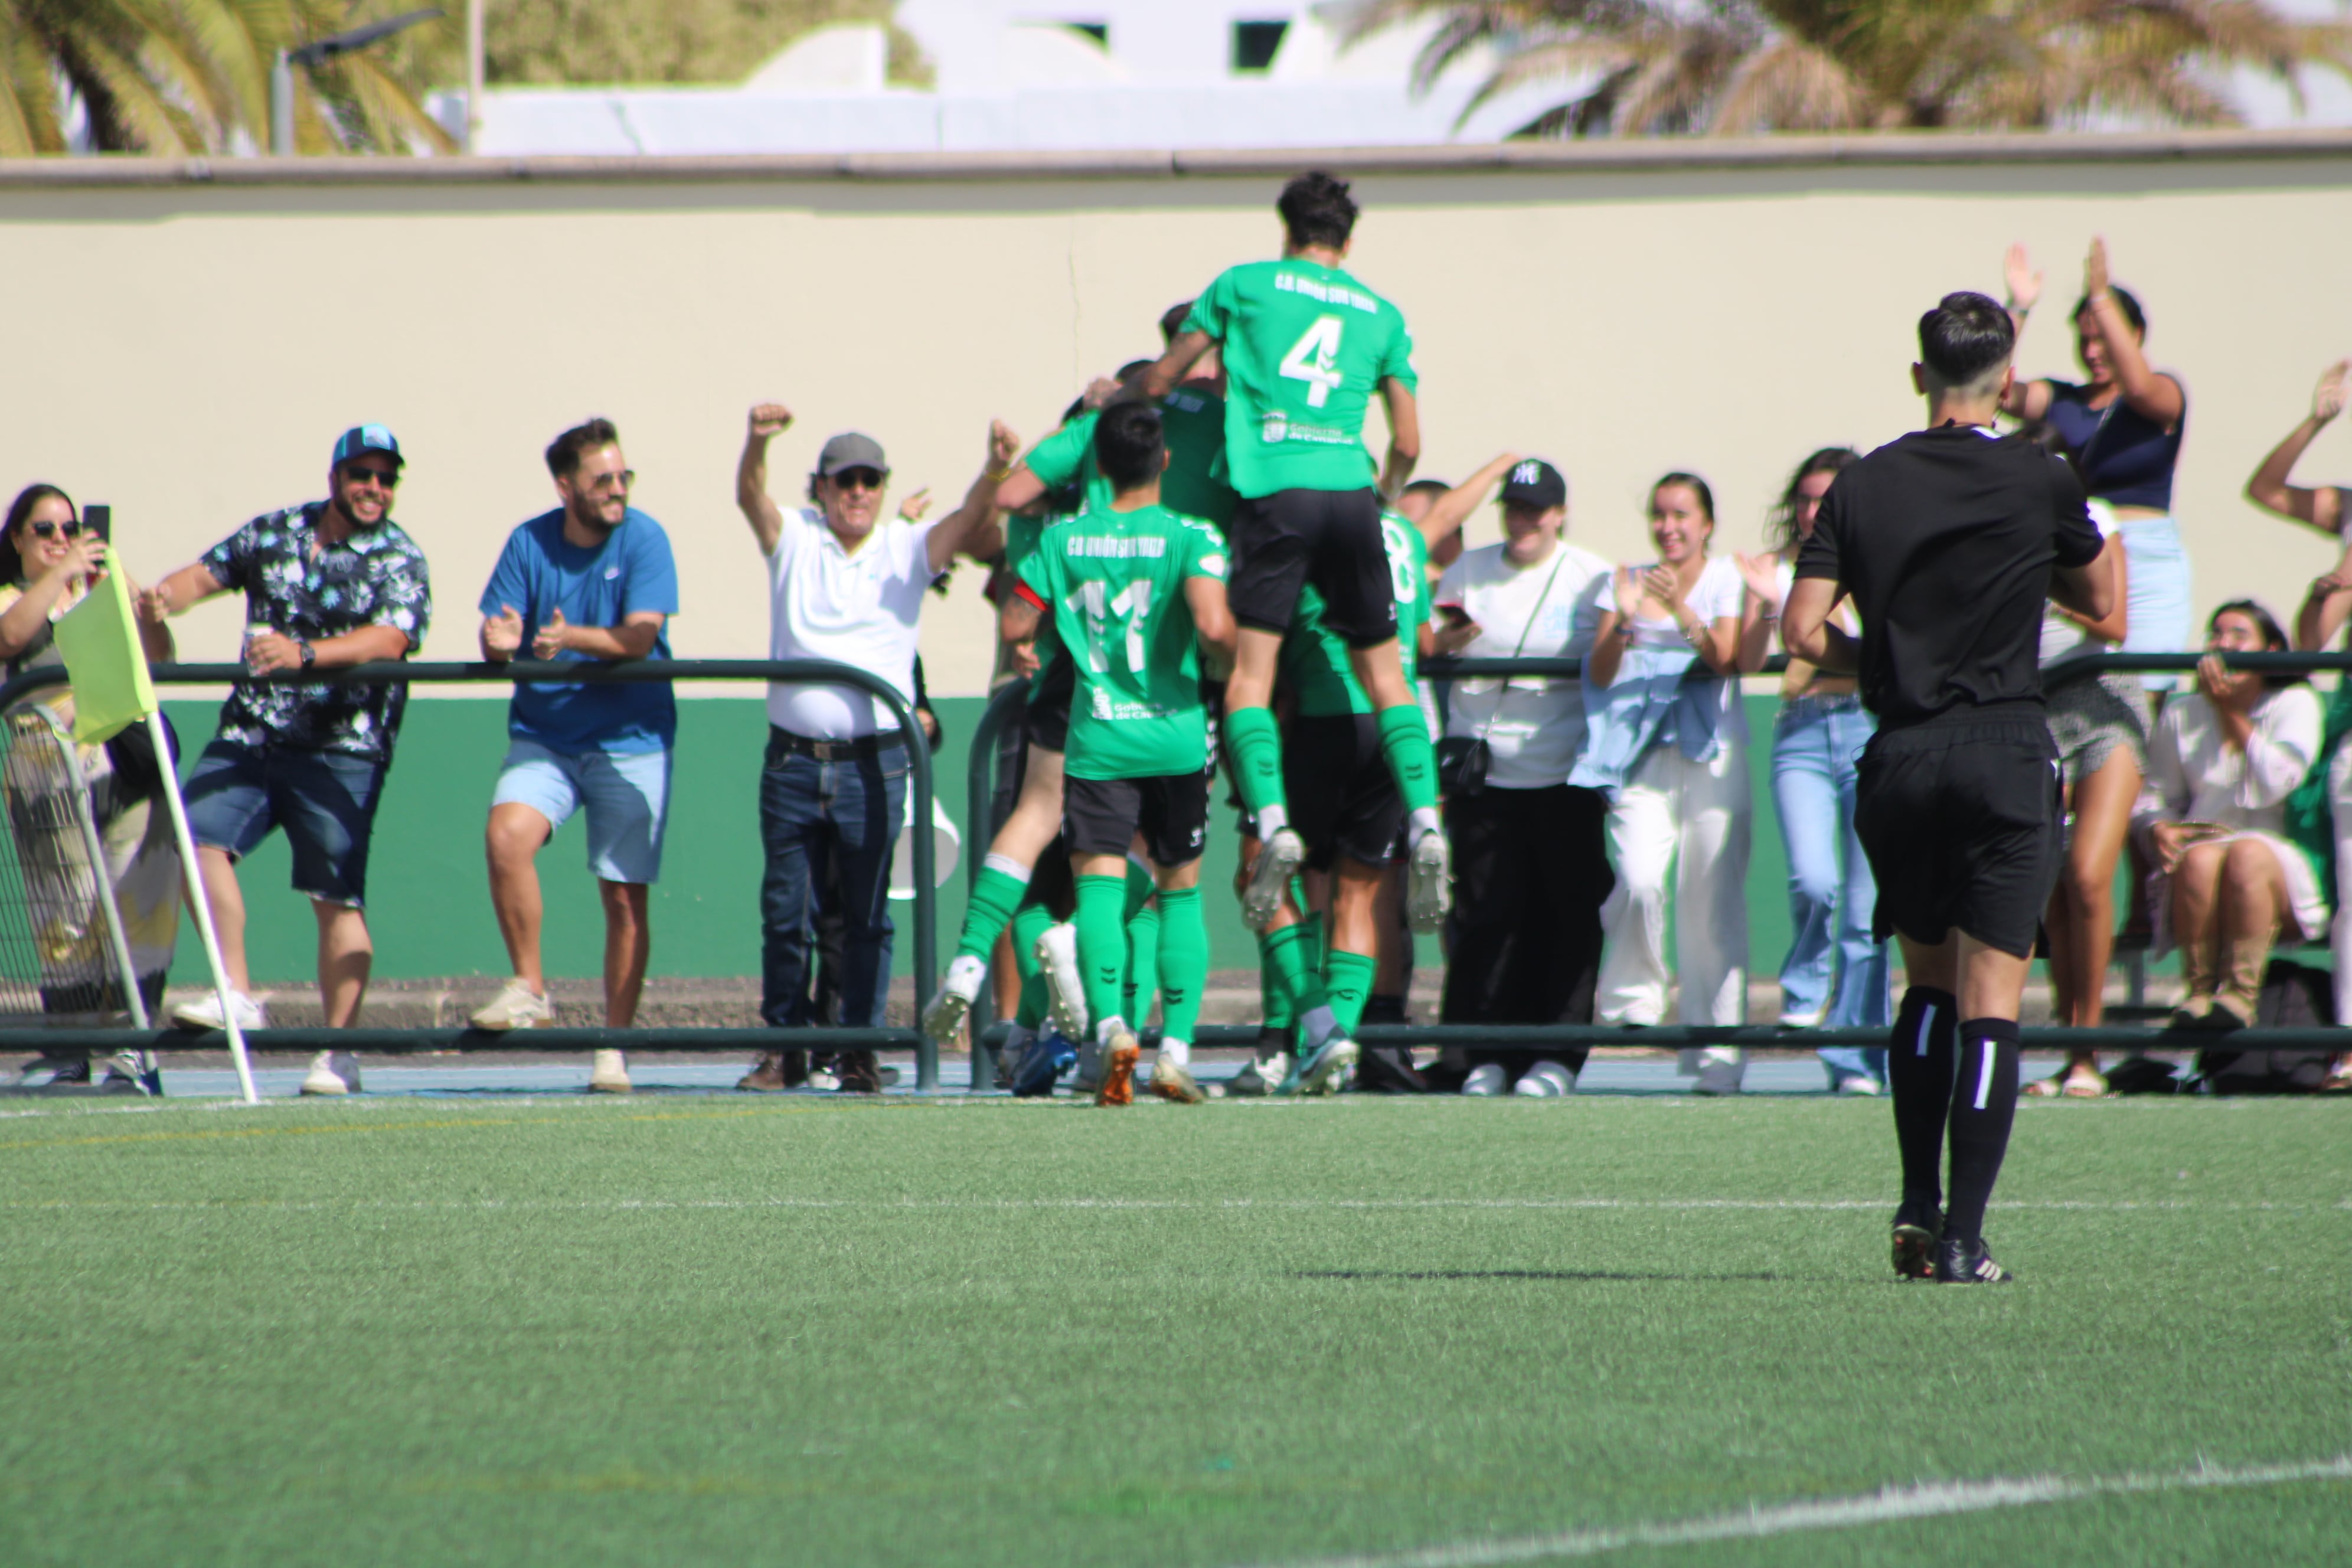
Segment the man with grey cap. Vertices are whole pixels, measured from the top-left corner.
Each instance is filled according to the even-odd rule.
[[[829,884],[840,889],[845,923],[840,1024],[852,1027],[879,1025],[889,978],[893,930],[887,901],[890,861],[905,812],[908,764],[903,733],[879,700],[846,685],[776,683],[768,689],[769,734],[759,797],[765,864],[762,889],[762,1020],[779,1029],[808,1024],[808,979],[817,900]],[[1001,421],[991,423],[985,466],[958,509],[933,524],[885,516],[887,464],[881,445],[862,433],[837,434],[824,445],[809,483],[810,507],[784,510],[767,493],[767,444],[792,424],[793,414],[780,404],[752,407],[738,476],[738,502],[767,562],[772,599],[771,658],[833,660],[877,673],[911,704],[919,616],[927,591],[958,552],[993,549],[995,489],[1015,466],[1021,443]],[[803,1052],[770,1052],[738,1086],[763,1090],[787,1088],[805,1076]],[[881,1086],[871,1051],[842,1058],[841,1089],[871,1092]]]
[[[292,850],[293,887],[311,900],[319,931],[319,983],[325,1024],[337,1028],[356,1025],[372,966],[372,942],[362,912],[372,827],[405,703],[405,686],[237,681],[223,707],[215,733],[188,775],[184,791],[202,880],[242,1028],[264,1026],[247,968],[244,901],[235,866],[277,827],[284,829]],[[141,618],[156,625],[218,595],[241,591],[247,609],[244,662],[252,674],[330,668],[404,658],[423,641],[431,615],[430,578],[424,552],[389,515],[405,462],[398,442],[383,425],[365,425],[345,431],[332,449],[329,498],[259,516],[140,595]],[[343,1052],[320,1052],[301,1087],[305,1094],[343,1094],[359,1086],[355,1061]],[[200,1029],[224,1026],[222,1003],[210,996],[175,1011],[175,1021]]]

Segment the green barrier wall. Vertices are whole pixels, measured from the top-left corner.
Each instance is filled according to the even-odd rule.
[[[481,833],[505,739],[505,702],[421,697],[411,703],[378,816],[369,878],[369,911],[379,977],[405,978],[504,974],[507,964],[488,903]],[[763,707],[757,699],[683,700],[663,879],[653,896],[653,973],[674,976],[756,975],[760,946],[757,903],[761,864],[755,790],[766,731]],[[248,908],[250,971],[261,984],[303,983],[315,972],[315,928],[308,902],[289,891],[290,860],[282,836],[274,836],[240,868]],[[545,960],[550,974],[587,978],[601,973],[602,916],[593,879],[585,871],[584,826],[575,819],[539,858],[546,904]],[[1748,698],[1757,811],[1748,889],[1751,963],[1766,974],[1775,972],[1789,942],[1785,861],[1769,788],[1769,738],[1776,698]],[[948,733],[937,761],[939,787],[950,816],[962,824],[968,740],[985,705],[980,699],[945,699],[935,705]],[[1207,898],[1214,966],[1255,967],[1256,949],[1230,897]],[[1214,810],[1204,883],[1213,889],[1231,887],[1237,846],[1229,812]],[[212,734],[218,704],[179,701],[166,707],[190,760]],[[940,899],[941,962],[950,953],[964,908],[965,868],[961,862]],[[203,955],[192,926],[184,921],[173,980],[203,984]],[[1434,939],[1423,939],[1421,963],[1439,963]],[[898,972],[907,973],[912,944],[901,936]]]

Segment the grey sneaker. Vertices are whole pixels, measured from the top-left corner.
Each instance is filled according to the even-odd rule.
[[[1263,1097],[1274,1094],[1289,1077],[1293,1060],[1288,1051],[1278,1049],[1269,1055],[1248,1063],[1226,1083],[1225,1089],[1228,1095],[1238,1097]]]
[[[1306,847],[1297,832],[1285,826],[1265,839],[1242,900],[1243,922],[1254,931],[1264,933],[1276,917],[1290,882],[1307,858]]]
[[[26,1089],[57,1088],[88,1084],[90,1079],[90,1063],[86,1057],[44,1056],[28,1063],[20,1070],[16,1087]]]
[[[139,1051],[126,1050],[117,1054],[108,1061],[106,1074],[100,1086],[101,1092],[125,1094],[147,1095],[160,1092],[160,1072],[152,1057]]]
[[[1424,831],[1412,846],[1410,858],[1406,910],[1413,931],[1432,933],[1441,929],[1451,906],[1450,847],[1442,831]]]
[[[548,997],[534,991],[520,977],[510,978],[493,1000],[472,1013],[468,1018],[472,1028],[499,1032],[530,1028],[553,1022],[552,1007]]]
[[[1103,1051],[1100,1043],[1091,1038],[1078,1044],[1076,1070],[1070,1086],[1073,1095],[1091,1097],[1100,1084],[1103,1071]]]
[[[1336,1031],[1326,1037],[1321,1045],[1300,1064],[1293,1091],[1303,1096],[1335,1095],[1349,1085],[1360,1053],[1356,1042]]]
[[[1560,1063],[1549,1060],[1538,1060],[1523,1074],[1513,1087],[1515,1096],[1533,1098],[1564,1097],[1574,1094],[1576,1089],[1576,1075]]]

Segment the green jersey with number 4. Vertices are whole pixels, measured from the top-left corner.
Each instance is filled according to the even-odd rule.
[[[1193,387],[1179,386],[1160,400],[1163,437],[1171,458],[1161,484],[1162,505],[1180,514],[1207,521],[1222,530],[1228,526],[1237,497],[1227,480],[1223,400]],[[1108,509],[1113,494],[1095,466],[1092,447],[1099,413],[1087,410],[1040,441],[1024,460],[1034,475],[1049,489],[1081,485],[1089,508]]]
[[[1281,679],[1302,717],[1322,717],[1375,712],[1374,707],[1351,671],[1349,644],[1323,622],[1323,596],[1310,584],[1303,588],[1281,650]],[[1397,610],[1399,648],[1407,682],[1415,679],[1419,627],[1431,617],[1427,544],[1418,527],[1397,512],[1382,510],[1381,526]]]
[[[1377,468],[1362,439],[1370,397],[1390,377],[1414,388],[1411,336],[1398,309],[1343,272],[1300,258],[1239,265],[1223,273],[1195,302],[1183,330],[1204,332],[1220,344],[1227,380],[1226,450],[1232,485],[1244,498],[1259,499],[1284,489],[1349,490],[1369,488],[1376,482]]]
[[[1206,715],[1201,694],[1195,626],[1183,587],[1191,578],[1224,579],[1226,548],[1214,528],[1156,505],[1126,511],[1095,507],[1048,531],[1018,574],[1024,598],[1053,618],[1076,675],[1066,752],[1066,773],[1076,778],[1112,780],[1169,776],[1199,771],[1206,765]]]

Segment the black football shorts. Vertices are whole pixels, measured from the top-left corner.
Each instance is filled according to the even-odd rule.
[[[1295,718],[1283,749],[1285,788],[1291,821],[1308,848],[1307,868],[1328,871],[1340,855],[1376,868],[1393,863],[1407,815],[1392,773],[1381,751],[1377,721],[1369,713]]]
[[[1203,851],[1209,795],[1209,772],[1205,769],[1179,775],[1118,780],[1065,779],[1063,837],[1070,855],[1127,855],[1139,831],[1149,858],[1161,868],[1184,865],[1199,858]]]
[[[1231,552],[1227,592],[1231,610],[1241,626],[1277,633],[1288,631],[1302,585],[1312,583],[1325,602],[1324,622],[1352,647],[1369,648],[1398,636],[1394,579],[1381,526],[1381,500],[1376,489],[1344,491],[1289,489],[1237,503],[1227,534]]]

